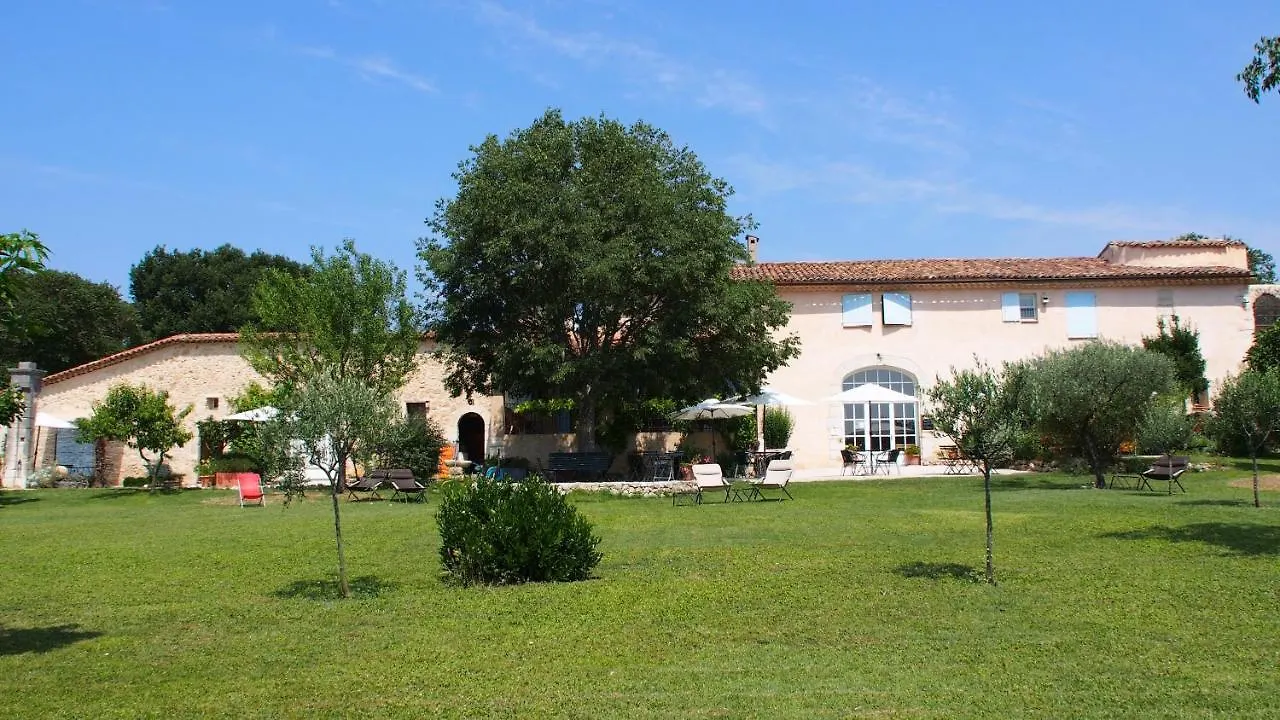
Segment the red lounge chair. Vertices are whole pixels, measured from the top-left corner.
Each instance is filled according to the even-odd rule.
[[[239,495],[240,506],[243,508],[247,502],[251,504],[257,503],[260,506],[265,506],[265,495],[262,489],[259,476],[254,473],[241,473],[237,475],[238,482],[237,487]]]

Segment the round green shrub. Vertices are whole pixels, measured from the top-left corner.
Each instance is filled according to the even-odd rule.
[[[445,574],[463,584],[509,584],[529,582],[586,580],[603,556],[597,549],[600,538],[594,535],[592,526],[556,488],[534,475],[522,482],[499,481],[481,477],[470,483],[448,484],[442,488],[442,500],[436,516],[442,541],[440,551]]]

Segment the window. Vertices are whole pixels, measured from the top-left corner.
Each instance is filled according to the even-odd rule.
[[[882,293],[882,318],[884,325],[912,325],[911,294],[902,292]]]
[[[1280,317],[1280,299],[1269,293],[1262,293],[1255,298],[1253,302],[1254,327],[1255,333],[1266,329],[1275,324]]]
[[[1002,294],[1002,316],[1004,322],[1038,322],[1037,293],[1026,293],[1008,292]]]
[[[844,404],[844,443],[855,445],[859,450],[879,452],[918,443],[917,422],[918,402],[861,402]],[[877,367],[857,371],[843,378],[842,389],[847,390],[866,385],[877,385],[912,397],[916,396],[916,382],[913,376],[897,369],[886,367]]]
[[[1175,310],[1173,290],[1169,289],[1161,289],[1157,291],[1157,301],[1158,315],[1162,317],[1168,317],[1175,314]]]
[[[410,418],[421,418],[426,417],[429,411],[429,402],[409,402],[405,404],[406,416]]]
[[[206,409],[211,410],[217,410],[219,406],[219,397],[206,397]]]
[[[1081,338],[1094,338],[1098,337],[1095,293],[1090,291],[1066,292],[1065,299],[1067,318],[1067,332],[1068,338],[1076,339]]]
[[[872,296],[868,294],[847,294],[842,297],[842,327],[867,327],[873,325],[872,302]]]

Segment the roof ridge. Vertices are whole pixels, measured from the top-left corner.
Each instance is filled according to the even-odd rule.
[[[46,385],[62,381],[122,362],[136,356],[148,353],[166,346],[188,343],[238,342],[240,337],[239,332],[220,332],[216,333],[182,333],[168,336],[109,355],[47,376],[42,381]]]

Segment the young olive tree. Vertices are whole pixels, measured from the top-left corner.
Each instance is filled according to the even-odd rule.
[[[190,405],[179,411],[168,402],[168,392],[152,390],[144,385],[117,384],[111,387],[103,401],[92,403],[92,414],[88,417],[77,420],[78,438],[82,443],[100,440],[123,442],[137,451],[148,471],[151,492],[157,490],[159,472],[172,448],[183,445],[193,439],[193,433],[183,427],[183,421],[194,409]]]
[[[331,371],[319,371],[295,383],[284,397],[279,413],[267,429],[268,437],[287,438],[299,445],[308,460],[323,471],[328,481],[338,558],[339,589],[343,598],[350,597],[341,524],[340,497],[346,483],[346,468],[351,460],[373,450],[386,431],[397,419],[397,409],[389,395],[357,378],[341,377]]]
[[[1002,372],[978,360],[973,369],[953,370],[950,379],[940,378],[928,392],[935,428],[950,437],[967,457],[981,464],[984,482],[984,504],[986,524],[985,576],[988,583],[995,584],[991,482],[992,468],[1013,460],[1016,450],[1024,443],[1028,425],[1022,406],[1022,393],[1025,377],[1019,368],[1006,365]]]
[[[434,236],[419,241],[420,279],[434,298],[426,309],[447,369],[446,384],[453,394],[504,393],[541,400],[571,400],[578,419],[577,447],[595,449],[598,429],[631,406],[656,397],[686,402],[725,392],[730,386],[755,391],[765,376],[799,353],[798,339],[774,335],[788,321],[789,307],[766,282],[733,278],[734,267],[749,260],[738,236],[752,228],[751,218],[728,215],[729,184],[712,176],[692,151],[676,145],[663,131],[643,123],[627,126],[607,118],[585,118],[569,123],[554,109],[505,139],[489,135],[457,169],[457,196],[439,201],[429,224]]]
[[[1252,462],[1253,494],[1255,507],[1260,507],[1259,486],[1257,458],[1273,435],[1280,431],[1280,368],[1264,372],[1249,370],[1224,381],[1214,401],[1214,411],[1209,426],[1210,432],[1223,447],[1237,446],[1245,448]]]
[[[1194,432],[1194,419],[1186,413],[1185,400],[1180,397],[1159,398],[1150,405],[1139,426],[1137,436],[1137,446],[1142,452],[1169,455],[1188,447]]]
[[[1085,460],[1094,476],[1096,487],[1105,487],[1105,472],[1115,461],[1124,442],[1133,439],[1149,408],[1158,396],[1169,393],[1174,387],[1174,365],[1166,356],[1140,348],[1106,341],[1093,341],[1065,349],[1053,350],[1029,363],[1025,379],[1029,416],[1039,432],[1067,452]]]

